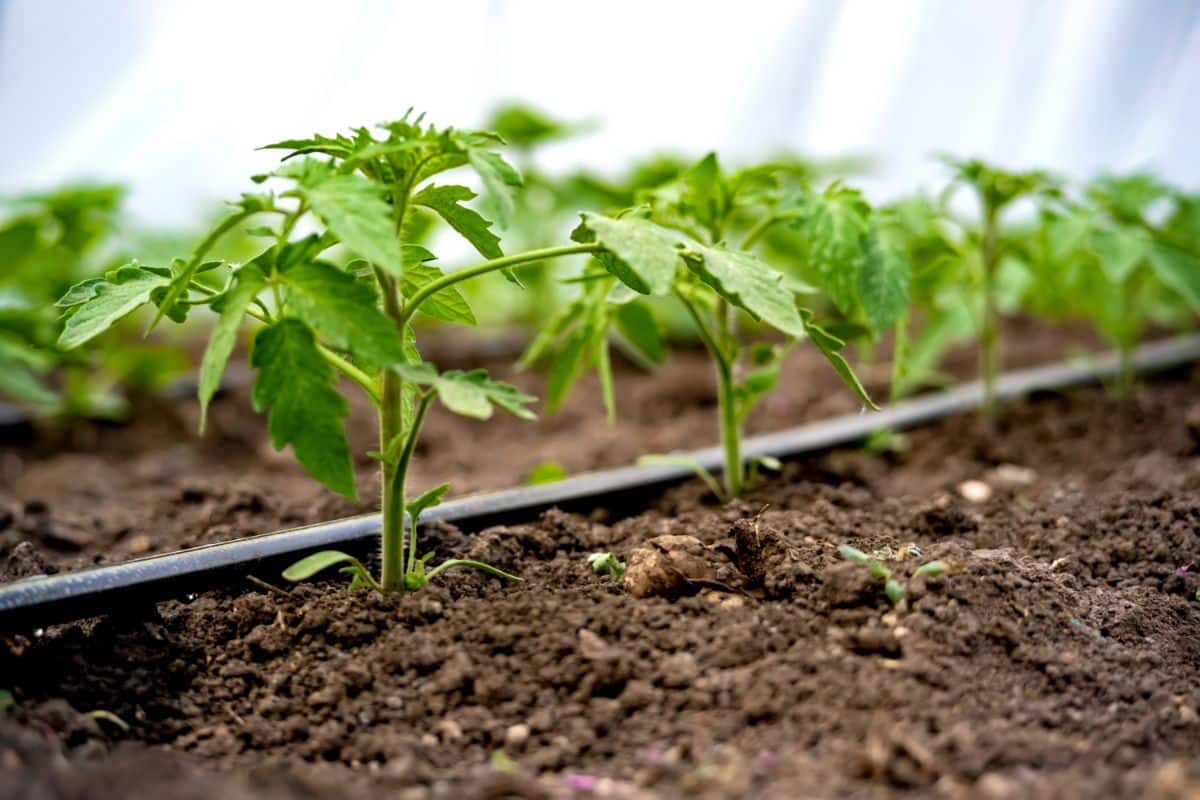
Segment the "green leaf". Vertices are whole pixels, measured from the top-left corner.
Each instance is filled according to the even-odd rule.
[[[407,506],[407,510],[411,517],[414,523],[418,521],[421,513],[427,509],[435,507],[440,504],[443,497],[448,492],[450,487],[448,483],[444,483],[425,492],[412,501]]]
[[[448,322],[474,325],[477,321],[467,300],[455,286],[450,286],[435,293],[423,301],[419,307],[419,311],[434,318]],[[404,276],[401,281],[401,291],[406,297],[410,297],[426,285],[443,277],[444,273],[437,267],[420,260],[406,261]]]
[[[347,563],[365,571],[365,568],[357,558],[343,552],[330,550],[317,552],[298,561],[283,571],[282,577],[289,581],[296,582],[305,580],[334,565]]]
[[[546,408],[551,413],[556,412],[578,378],[585,370],[594,351],[589,348],[594,334],[588,325],[580,325],[570,332],[561,348],[556,352],[548,379],[546,391]]]
[[[484,147],[472,146],[467,149],[468,162],[481,179],[490,199],[494,205],[500,225],[507,226],[512,215],[513,205],[513,188],[522,186],[522,180],[519,172],[494,151]]]
[[[906,593],[904,587],[897,581],[892,579],[888,579],[885,584],[885,593],[889,600],[894,605],[898,605],[904,598]]]
[[[489,419],[493,412],[493,406],[497,406],[522,419],[531,420],[537,417],[526,407],[537,399],[522,393],[511,384],[491,380],[483,368],[467,372],[453,370],[440,374],[434,383],[441,403],[454,413],[480,419]]]
[[[606,269],[631,288],[643,294],[665,295],[670,293],[677,273],[683,264],[681,248],[698,246],[695,242],[682,234],[642,218],[626,216],[618,220],[584,212],[581,223],[572,234],[572,240],[583,243],[598,241],[607,251],[597,256]]]
[[[1114,229],[1098,229],[1093,240],[1097,259],[1108,280],[1117,285],[1122,285],[1147,254],[1149,243],[1144,233],[1134,228],[1122,226]]]
[[[780,331],[796,338],[805,336],[805,326],[797,310],[794,295],[782,285],[783,275],[752,254],[716,247],[695,247],[686,257],[687,264],[701,279],[731,303],[741,308]]]
[[[76,309],[67,319],[58,341],[58,346],[67,351],[81,345],[102,333],[122,318],[149,301],[153,290],[166,284],[166,279],[138,266],[125,265],[109,273],[101,283],[88,283],[86,289],[79,284],[69,290],[60,303],[71,299],[70,308]],[[86,293],[91,295],[80,302],[75,301]]]
[[[858,564],[866,565],[870,560],[866,554],[859,550],[848,545],[839,545],[837,554],[845,560]]]
[[[858,277],[864,258],[864,240],[868,232],[870,207],[858,191],[834,183],[822,195],[809,197],[803,206],[805,213],[799,225],[809,239],[811,264],[822,287],[842,313],[849,313],[856,305],[859,290]]]
[[[18,402],[39,406],[51,406],[57,402],[57,397],[37,377],[38,373],[48,368],[51,364],[49,357],[29,343],[21,340],[19,336],[0,333],[0,394]]]
[[[261,146],[258,150],[279,149],[291,151],[283,160],[310,153],[319,153],[336,157],[346,157],[352,154],[354,149],[353,144],[349,139],[341,135],[332,138],[315,133],[312,137],[305,139],[289,139]]]
[[[1149,250],[1149,260],[1162,282],[1180,295],[1196,313],[1200,313],[1200,261],[1184,252],[1164,244],[1157,244]]]
[[[549,355],[555,343],[570,326],[584,314],[587,307],[587,297],[578,297],[554,313],[542,323],[536,335],[523,354],[517,364],[518,369],[526,369]]]
[[[59,308],[71,308],[85,303],[95,297],[100,286],[108,283],[104,277],[93,277],[80,282],[70,287],[64,295],[55,302],[55,306]]]
[[[313,332],[298,318],[285,317],[259,331],[255,337],[251,354],[251,366],[259,371],[251,397],[256,411],[270,410],[269,429],[272,444],[278,450],[290,443],[298,460],[320,483],[352,500],[356,497],[352,463],[344,432],[344,419],[348,413],[348,404],[334,388],[336,373],[319,353]]]
[[[524,482],[528,485],[537,485],[554,482],[567,478],[569,474],[562,465],[555,461],[546,460],[540,463],[530,471]]]
[[[491,229],[491,222],[469,207],[462,205],[463,201],[471,200],[477,195],[466,187],[456,185],[440,186],[432,185],[418,192],[412,199],[413,203],[433,210],[472,245],[485,259],[500,258],[503,254],[500,247],[500,240]]]
[[[370,285],[356,280],[352,275],[324,262],[308,262],[294,265],[279,274],[288,291],[289,308],[322,336],[324,340],[337,349],[346,350],[374,365],[388,366],[405,361],[401,338],[393,321],[377,307],[375,291]]]
[[[378,187],[358,175],[321,175],[314,177],[301,177],[298,189],[312,209],[350,250],[396,277],[402,277],[403,261],[391,208],[381,195]]]
[[[913,572],[912,577],[914,579],[925,577],[936,577],[942,574],[945,570],[945,566],[943,562],[939,560],[935,560],[927,563],[921,566]]]
[[[866,239],[866,257],[858,276],[858,289],[863,310],[876,340],[893,326],[908,306],[911,269],[908,261],[901,250],[885,245],[878,236],[871,234]]]
[[[810,338],[838,373],[846,385],[850,387],[864,404],[872,410],[878,410],[878,406],[874,403],[846,360],[840,353],[845,344],[842,340],[836,338],[819,326],[812,322],[813,313],[806,309],[801,309],[800,313],[803,318],[806,330]]]
[[[229,358],[236,344],[237,332],[243,322],[247,308],[266,284],[266,276],[258,265],[253,262],[242,267],[233,274],[231,287],[213,304],[213,308],[220,316],[211,336],[201,362],[198,392],[200,408],[199,432],[204,433],[208,406],[219,385]]]
[[[645,304],[635,301],[618,306],[615,318],[618,329],[628,342],[647,359],[655,363],[662,363],[664,356],[664,350],[660,327],[652,312]]]

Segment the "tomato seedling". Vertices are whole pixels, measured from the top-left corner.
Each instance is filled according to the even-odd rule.
[[[155,324],[163,317],[182,322],[194,306],[207,306],[219,315],[200,368],[201,423],[245,321],[260,325],[253,336],[249,363],[256,373],[252,397],[255,410],[268,412],[270,438],[277,450],[290,445],[299,462],[321,483],[352,500],[357,496],[353,464],[343,429],[348,406],[337,385],[339,372],[358,385],[377,409],[379,449],[370,454],[380,462],[382,521],[382,567],[378,579],[350,554],[328,550],[303,559],[284,572],[288,580],[302,580],[335,565],[351,576],[353,584],[386,592],[417,589],[447,569],[466,566],[509,580],[515,577],[483,563],[453,559],[428,569],[429,554],[418,557],[417,525],[421,512],[438,504],[448,489],[446,484],[411,498],[405,482],[425,417],[435,400],[454,413],[486,420],[498,408],[530,420],[532,398],[478,370],[441,372],[420,357],[411,323],[418,312],[446,322],[472,324],[475,316],[456,284],[523,264],[600,250],[599,244],[580,243],[504,256],[491,222],[466,204],[476,193],[461,184],[434,182],[449,170],[467,166],[477,174],[498,214],[507,215],[521,177],[497,151],[503,141],[491,133],[436,128],[409,117],[373,129],[357,128],[351,134],[284,141],[267,147],[287,151],[280,168],[253,179],[282,189],[244,195],[189,256],[160,268],[131,263],[73,286],[58,303],[68,314],[59,344],[65,348],[80,346],[147,303],[156,307]],[[417,208],[439,217],[486,260],[446,275],[433,263],[434,254],[407,238]],[[259,254],[241,265],[207,258],[222,238],[242,228],[267,242]]]
[[[814,311],[797,306],[797,298],[819,290],[777,270],[752,252],[764,234],[775,225],[795,225],[806,234],[814,273],[835,303],[848,312],[860,311],[872,330],[882,331],[892,324],[907,304],[907,266],[894,251],[884,251],[869,223],[869,208],[858,194],[836,183],[823,193],[806,191],[795,194],[781,191],[777,165],[769,164],[728,173],[711,153],[692,166],[679,178],[642,195],[644,204],[613,217],[586,214],[572,237],[577,241],[604,245],[593,268],[583,276],[587,288],[581,297],[550,321],[530,347],[525,360],[556,354],[547,395],[552,410],[584,368],[594,363],[601,376],[603,394],[612,414],[615,405],[608,363],[608,331],[611,326],[651,362],[664,357],[657,320],[638,295],[668,296],[685,309],[714,364],[718,391],[719,429],[724,455],[723,484],[692,460],[673,455],[650,457],[646,460],[680,463],[694,470],[723,501],[741,496],[756,465],[742,457],[742,424],[758,402],[778,384],[782,359],[796,342],[809,338],[866,406],[876,407],[840,351],[846,343],[816,322]],[[758,326],[784,334],[785,342],[745,341],[739,333],[739,310]],[[727,245],[728,237],[737,234],[739,246]]]
[[[953,180],[946,193],[951,193],[959,186],[971,187],[978,202],[978,219],[974,226],[967,225],[967,232],[978,253],[978,278],[980,373],[983,386],[983,410],[988,414],[994,408],[1000,345],[999,281],[1002,262],[1011,249],[1005,239],[1002,225],[1004,212],[1023,197],[1039,201],[1058,193],[1057,185],[1046,172],[1038,171],[1006,171],[976,159],[962,160],[947,158],[946,162],[953,171]]]
[[[1187,198],[1148,175],[1107,176],[1090,183],[1081,199],[1066,199],[1044,213],[1032,296],[1036,313],[1051,317],[1084,317],[1122,356],[1117,389],[1126,390],[1134,380],[1133,352],[1149,323],[1185,327],[1200,310],[1200,259],[1188,249],[1196,244],[1179,235],[1176,227],[1187,211]],[[1166,219],[1154,219],[1166,210]]]

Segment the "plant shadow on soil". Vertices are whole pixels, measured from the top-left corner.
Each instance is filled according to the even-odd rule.
[[[741,502],[719,508],[695,482],[675,488],[642,513],[582,516],[550,511],[535,522],[467,535],[448,525],[433,526],[425,541],[442,554],[478,558],[524,575],[519,586],[462,573],[415,596],[383,598],[328,582],[277,592],[251,587],[158,606],[125,618],[87,621],[8,641],[0,652],[0,671],[17,704],[0,726],[0,796],[77,796],[378,797],[383,790],[404,797],[876,797],[904,793],[953,797],[1195,797],[1200,788],[1200,610],[1194,561],[1200,546],[1200,464],[1198,367],[1117,397],[1093,388],[1002,407],[993,421],[958,417],[910,433],[908,450],[888,456],[842,451],[797,462]],[[661,536],[689,536],[712,569],[713,580],[688,584],[677,598],[638,598],[586,566],[587,553],[610,549],[625,558]],[[837,558],[842,543],[893,556],[888,565],[903,577],[931,558],[950,565],[943,576],[912,582],[905,602],[895,609],[863,568]],[[993,496],[971,503],[956,490],[967,479],[987,482]],[[132,726],[125,734],[109,719],[84,713],[108,711]]]

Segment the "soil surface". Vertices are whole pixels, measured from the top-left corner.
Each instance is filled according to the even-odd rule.
[[[694,482],[668,492],[650,509],[599,509],[587,517],[551,511],[534,523],[467,534],[445,524],[425,532],[425,543],[441,553],[479,558],[524,576],[516,586],[464,572],[408,597],[351,594],[335,582],[279,590],[255,586],[147,608],[141,613],[59,627],[0,645],[0,676],[16,702],[0,725],[0,797],[126,797],[557,798],[1124,797],[1200,797],[1200,565],[1200,371],[1197,367],[1116,398],[1097,388],[1003,407],[991,422],[963,416],[910,433],[901,453],[838,452],[792,464],[744,501],[721,508]],[[882,560],[907,593],[895,607],[867,568],[838,558],[844,543]],[[586,555],[610,550],[629,563],[628,587],[589,570]],[[910,579],[917,566],[940,560],[940,574]]]
[[[66,428],[41,427],[32,441],[13,446],[0,442],[0,581],[5,559],[24,541],[20,575],[106,563],[376,510],[378,506],[377,464],[364,454],[377,446],[372,409],[353,386],[348,389],[354,404],[346,432],[357,459],[359,502],[351,503],[317,485],[295,462],[289,451],[275,452],[267,442],[263,416],[253,414],[246,389],[220,396],[210,411],[207,435],[196,436],[198,411],[194,401],[137,399],[131,425],[113,426],[79,423]],[[595,378],[587,377],[557,414],[529,424],[501,412],[485,423],[454,416],[436,406],[431,413],[414,462],[410,486],[419,491],[449,480],[455,494],[517,486],[541,463],[552,459],[571,473],[632,463],[641,454],[703,447],[717,442],[715,386],[709,362],[703,352],[682,350],[651,375],[616,358],[619,425],[608,425]],[[813,347],[798,347],[787,362],[779,388],[755,411],[746,428],[752,433],[779,429],[858,410],[858,401]],[[515,373],[510,366],[521,342],[508,335],[483,340],[433,339],[425,354],[442,368],[487,366],[493,375],[514,382],[530,394],[541,395],[545,380],[539,373]],[[1006,330],[1007,365],[1015,368],[1052,361],[1081,351],[1098,349],[1098,343],[1085,329],[1047,328],[1015,319]],[[949,353],[944,371],[961,378],[975,376],[975,351],[965,346]],[[886,397],[888,365],[858,366],[859,373],[876,397]]]

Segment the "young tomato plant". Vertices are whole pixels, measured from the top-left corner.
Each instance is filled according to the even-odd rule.
[[[955,175],[948,194],[959,186],[970,186],[978,202],[978,222],[973,226],[966,226],[968,238],[975,246],[978,256],[977,284],[979,293],[980,317],[979,335],[981,380],[983,384],[983,409],[987,414],[994,408],[996,379],[998,374],[1000,339],[999,282],[1003,260],[1013,250],[1002,226],[1004,212],[1021,198],[1041,199],[1056,193],[1056,187],[1046,173],[1039,171],[1012,172],[1002,170],[978,160],[945,159]]]
[[[1134,380],[1133,352],[1148,324],[1185,325],[1200,311],[1200,260],[1187,249],[1195,244],[1180,238],[1172,228],[1187,201],[1162,183],[1145,174],[1103,177],[1087,185],[1084,199],[1076,201],[1065,200],[1043,214],[1042,242],[1036,271],[1035,310],[1044,315],[1086,317],[1099,333],[1115,345],[1122,357],[1117,390],[1126,390]],[[1156,212],[1169,211],[1165,221],[1154,219]]]
[[[474,314],[457,287],[460,282],[527,263],[600,250],[600,244],[580,243],[504,256],[489,221],[465,203],[476,196],[472,189],[441,179],[450,170],[467,166],[477,174],[498,214],[507,214],[521,177],[496,151],[503,141],[490,133],[435,128],[406,117],[375,129],[357,128],[351,134],[284,141],[267,147],[288,151],[279,169],[254,179],[280,190],[244,195],[189,256],[161,269],[132,263],[74,285],[58,303],[68,314],[59,344],[65,348],[82,345],[143,304],[157,306],[156,317],[182,321],[193,306],[207,306],[219,315],[202,362],[199,384],[201,423],[244,323],[256,324],[249,361],[256,374],[252,397],[255,410],[268,412],[270,439],[278,450],[289,444],[300,463],[325,486],[353,500],[356,493],[352,462],[343,429],[348,406],[337,387],[339,373],[357,384],[377,409],[382,510],[382,567],[378,578],[352,555],[328,550],[303,559],[284,572],[288,580],[302,580],[335,565],[352,577],[352,584],[387,592],[418,589],[447,569],[468,566],[508,580],[515,577],[483,563],[455,559],[427,569],[430,554],[418,557],[417,524],[421,512],[437,504],[448,489],[447,484],[411,498],[405,480],[427,412],[436,400],[454,413],[486,420],[496,407],[529,419],[531,398],[507,384],[491,380],[483,370],[441,372],[420,357],[411,325],[417,312],[451,323],[473,324]],[[435,255],[408,238],[415,208],[434,213],[473,246],[485,260],[447,275],[431,262]],[[241,228],[266,240],[264,250],[242,265],[207,259],[218,240]],[[353,257],[339,267],[335,247]]]
[[[907,305],[907,266],[881,250],[867,220],[868,208],[857,194],[836,186],[824,195],[782,193],[773,164],[726,174],[714,155],[707,155],[676,180],[644,195],[646,204],[613,217],[585,214],[573,237],[576,241],[603,245],[584,277],[586,292],[545,327],[526,355],[527,360],[551,352],[556,353],[547,395],[552,410],[585,367],[596,364],[610,413],[614,403],[608,364],[608,329],[614,324],[619,334],[652,361],[662,357],[662,342],[656,321],[637,295],[670,296],[685,309],[714,364],[718,393],[719,430],[725,457],[722,484],[696,464],[679,456],[657,456],[655,460],[683,463],[698,473],[721,499],[741,497],[757,463],[747,463],[742,454],[742,425],[754,406],[778,383],[782,358],[796,342],[810,338],[866,406],[875,406],[840,352],[845,343],[815,322],[813,311],[797,306],[797,296],[818,291],[780,272],[751,252],[764,233],[776,224],[798,225],[810,232],[821,275],[829,279],[830,295],[849,309],[862,309],[873,328],[887,329]],[[739,330],[739,311],[758,329],[775,330],[785,341],[745,341]],[[730,247],[726,240],[736,233],[739,244]]]

